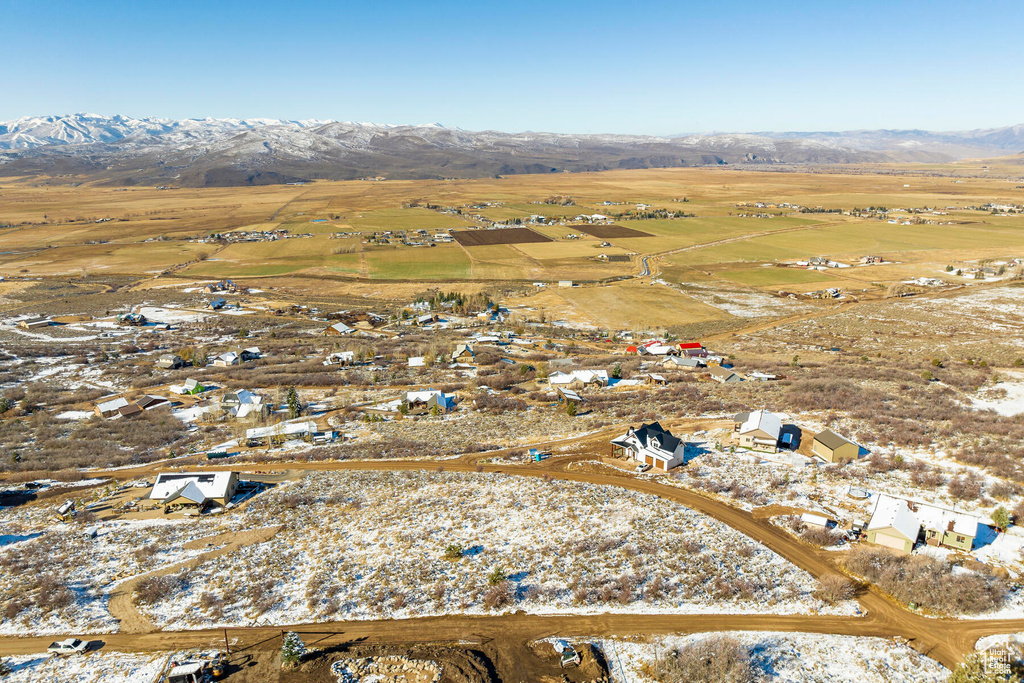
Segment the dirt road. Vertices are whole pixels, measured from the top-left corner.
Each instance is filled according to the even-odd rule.
[[[861,590],[857,597],[865,616],[683,615],[618,614],[539,616],[520,613],[500,616],[450,616],[401,620],[361,621],[229,629],[234,648],[279,649],[281,629],[296,630],[331,642],[358,639],[387,643],[442,642],[473,640],[490,643],[503,656],[494,664],[515,681],[515,652],[530,641],[551,636],[615,636],[736,630],[757,630],[907,638],[913,648],[951,668],[957,664],[982,635],[1024,631],[1024,620],[964,620],[929,618],[910,612],[872,587]],[[834,561],[834,555],[805,544],[760,517],[695,492],[659,482],[656,477],[622,474],[567,471],[564,467],[582,456],[576,456],[523,465],[496,465],[465,461],[411,461],[291,463],[279,479],[300,476],[303,471],[414,471],[443,469],[447,471],[504,473],[517,476],[540,477],[618,487],[652,494],[681,504],[719,520],[774,551],[815,577],[842,572]],[[101,637],[109,648],[127,650],[170,650],[223,645],[223,630],[179,632],[119,633]],[[54,638],[0,638],[0,655],[41,652]],[[146,630],[144,621],[129,619],[126,626]],[[132,609],[120,604],[116,608],[123,618]],[[259,538],[248,538],[247,543],[260,542]],[[231,552],[227,547],[214,553]]]
[[[185,545],[185,549],[195,549],[206,546],[221,546],[213,550],[201,554],[194,558],[162,568],[158,570],[136,576],[119,584],[109,596],[108,609],[113,617],[119,622],[119,631],[126,634],[150,633],[159,630],[138,608],[132,596],[139,584],[145,580],[174,573],[186,567],[195,567],[208,560],[234,552],[240,548],[265,542],[269,540],[280,531],[281,527],[266,528],[237,532],[230,532],[202,538]]]

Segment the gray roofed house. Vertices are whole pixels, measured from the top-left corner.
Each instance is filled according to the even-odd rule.
[[[708,369],[708,372],[712,379],[721,383],[733,383],[742,381],[742,378],[738,375],[730,370],[717,366],[713,366]]]

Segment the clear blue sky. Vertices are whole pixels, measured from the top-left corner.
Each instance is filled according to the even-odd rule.
[[[934,1],[696,2],[554,2],[417,2],[367,0],[362,2],[109,1],[0,0],[0,118],[81,112],[138,116],[315,118],[400,123],[438,122],[473,130],[652,133],[879,128],[956,129],[1024,123],[1024,1],[993,2]]]

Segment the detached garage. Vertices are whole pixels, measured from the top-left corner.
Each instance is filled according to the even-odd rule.
[[[817,456],[830,463],[842,461],[856,460],[860,452],[860,446],[829,430],[816,434],[812,444],[812,452]]]

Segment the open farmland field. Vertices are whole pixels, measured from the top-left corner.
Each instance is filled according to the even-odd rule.
[[[544,275],[544,270],[542,265],[535,260],[528,257],[513,246],[505,245],[478,246],[467,249],[472,263],[471,277],[475,279],[528,279]]]
[[[604,287],[559,288],[551,290],[548,295],[565,301],[576,311],[576,315],[584,317],[596,325],[605,327],[621,326],[638,329],[649,327],[655,319],[658,325],[669,326],[730,320],[732,316],[725,312],[696,300],[667,287],[629,284],[622,284]]]
[[[443,214],[423,208],[399,208],[397,209],[383,209],[355,212],[347,216],[346,222],[351,225],[353,229],[360,231],[415,230],[419,229],[428,230],[439,230],[462,227],[473,224],[461,217]]]
[[[459,181],[314,182],[307,185],[169,190],[49,185],[14,180],[0,190],[0,272],[8,276],[106,272],[147,276],[167,270],[203,278],[316,274],[379,279],[421,279],[427,282],[485,279],[594,280],[636,272],[630,264],[592,262],[597,253],[657,255],[654,271],[676,282],[702,279],[690,268],[735,272],[730,282],[756,287],[817,285],[818,277],[806,275],[752,275],[730,263],[760,264],[824,255],[849,262],[869,253],[900,263],[900,269],[837,273],[836,278],[888,283],[910,274],[918,277],[939,272],[947,263],[986,258],[1011,258],[1024,252],[1024,218],[997,216],[970,208],[992,201],[1014,201],[1015,191],[1004,181],[982,177],[893,176],[886,167],[866,167],[861,174],[738,171],[726,168],[668,169],[509,177]],[[474,215],[505,219],[542,215],[568,217],[588,212],[612,214],[617,226],[546,225],[496,230],[457,230],[457,239],[469,252],[440,247],[422,251],[398,245],[381,250],[354,238],[327,241],[327,233],[435,230],[488,225]],[[778,206],[783,202],[848,211],[865,206],[950,207],[943,219],[958,225],[899,225],[838,214],[803,214]],[[293,234],[314,233],[313,238],[249,244],[196,243],[195,238],[241,230],[285,230]],[[676,219],[630,219],[623,214],[641,202],[660,209],[683,210],[696,216]],[[572,197],[570,205],[540,203],[551,197]],[[583,240],[565,240],[567,233],[590,234]],[[482,246],[519,246],[473,253]],[[816,282],[793,283],[792,278],[811,278]],[[768,208],[752,208],[754,202],[769,202]],[[596,247],[604,239],[614,247]]]
[[[527,228],[505,228],[497,230],[457,231],[454,235],[455,240],[461,245],[466,247],[492,245],[551,242],[551,240],[547,237]]]
[[[568,226],[572,229],[600,239],[642,237],[650,237],[651,234],[638,230],[617,225],[592,225],[584,224]]]
[[[467,279],[470,275],[470,259],[463,250],[456,245],[449,244],[430,248],[407,249],[388,247],[366,251],[364,255],[372,279],[444,280],[449,279]]]

